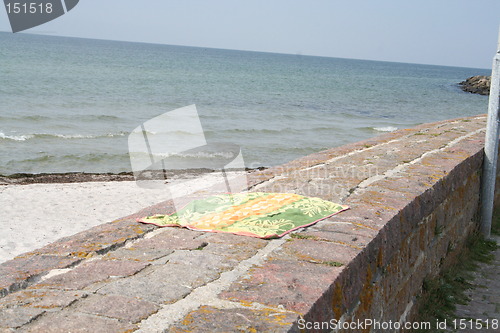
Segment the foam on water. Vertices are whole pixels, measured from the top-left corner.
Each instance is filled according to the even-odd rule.
[[[398,130],[398,128],[393,126],[385,126],[383,127],[376,127],[372,128],[376,131],[383,132],[390,132]]]
[[[122,132],[116,133],[112,133],[97,135],[68,134],[60,134],[40,133],[21,135],[7,135],[1,132],[0,133],[0,139],[10,140],[17,141],[22,141],[40,139],[52,139],[56,138],[63,139],[87,139],[106,138],[121,137],[126,135],[128,133]]]
[[[25,141],[32,138],[34,136],[32,135],[7,135],[1,132],[0,133],[0,139],[16,141]]]

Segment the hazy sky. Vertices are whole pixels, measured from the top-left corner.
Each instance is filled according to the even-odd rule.
[[[417,1],[387,0],[207,0],[80,0],[79,4],[67,14],[53,21],[26,31],[28,33],[43,33],[53,35],[208,47],[364,59],[457,66],[485,68],[490,68],[495,51],[500,20],[500,0],[421,0]],[[0,31],[11,31],[5,10],[0,8]]]

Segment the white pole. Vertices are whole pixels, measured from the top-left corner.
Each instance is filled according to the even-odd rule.
[[[491,228],[494,205],[494,199],[496,175],[498,155],[499,135],[500,89],[500,31],[499,33],[499,40],[497,46],[497,52],[493,59],[492,74],[491,79],[488,111],[487,126],[485,141],[485,148],[482,183],[482,193],[481,220],[480,231],[486,238],[490,238],[491,234]]]

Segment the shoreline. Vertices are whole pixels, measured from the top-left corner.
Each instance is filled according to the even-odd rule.
[[[81,183],[94,182],[109,182],[136,181],[133,172],[107,173],[70,172],[65,173],[17,173],[9,175],[0,175],[0,186],[11,185],[47,184]],[[166,170],[167,182],[179,179],[188,179],[218,172],[218,170],[206,169],[199,168],[201,169],[190,169]],[[258,167],[256,168],[245,168],[245,171],[264,170],[268,167]],[[159,170],[156,172],[164,172]]]

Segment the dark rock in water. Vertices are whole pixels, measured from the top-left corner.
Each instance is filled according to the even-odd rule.
[[[464,81],[460,82],[459,84],[462,90],[466,92],[475,93],[482,95],[489,95],[490,88],[491,78],[490,76],[485,76],[477,75],[479,76],[474,76],[469,78]]]

